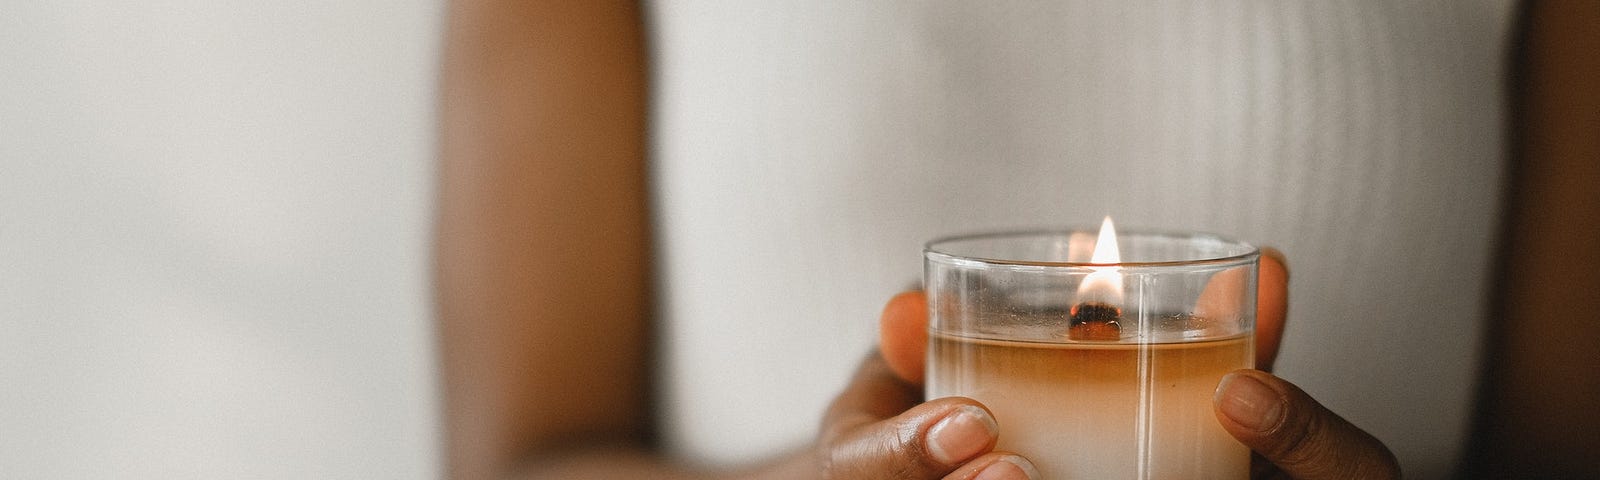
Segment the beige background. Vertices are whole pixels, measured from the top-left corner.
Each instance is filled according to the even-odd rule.
[[[426,479],[441,472],[426,262],[432,182],[433,95],[441,4],[432,1],[276,2],[210,1],[109,2],[24,0],[0,2],[0,479]]]

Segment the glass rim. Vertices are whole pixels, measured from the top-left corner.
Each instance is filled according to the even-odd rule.
[[[1075,233],[1097,234],[1099,228],[1086,228],[1078,227],[1062,229],[1025,229],[992,231],[951,235],[932,239],[924,244],[923,252],[925,259],[956,265],[965,264],[1030,267],[1061,268],[1098,268],[1115,267],[1125,269],[1136,268],[1202,266],[1217,265],[1242,264],[1257,260],[1261,252],[1260,248],[1253,244],[1205,232],[1153,230],[1149,229],[1118,229],[1118,238],[1137,236],[1187,240],[1202,239],[1245,248],[1243,253],[1233,255],[1182,260],[1101,263],[1085,262],[1017,260],[992,258],[956,254],[940,249],[941,245],[957,242],[975,240],[1038,237],[1069,237]]]

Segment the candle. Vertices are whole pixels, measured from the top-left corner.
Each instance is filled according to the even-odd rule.
[[[1253,365],[1252,337],[1257,253],[1252,246],[1204,235],[1134,234],[1119,240],[1109,217],[1100,227],[1090,253],[1073,246],[1087,231],[959,236],[930,243],[925,255],[930,317],[927,397],[966,396],[986,404],[1002,427],[998,448],[1030,457],[1048,479],[1184,478],[1249,478],[1249,451],[1223,431],[1212,411],[1211,394],[1224,373]]]

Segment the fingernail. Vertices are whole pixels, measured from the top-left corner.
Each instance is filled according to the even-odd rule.
[[[972,480],[1038,480],[1042,477],[1032,463],[1021,457],[1013,455],[1008,455],[986,467]]]
[[[1250,376],[1238,373],[1230,373],[1223,378],[1216,392],[1214,400],[1223,414],[1238,424],[1257,431],[1266,431],[1276,427],[1282,420],[1284,409],[1282,400],[1278,393],[1260,381]]]
[[[997,436],[998,426],[994,419],[984,409],[970,405],[965,405],[956,409],[950,414],[930,428],[928,432],[928,448],[931,458],[945,465],[953,465],[983,452]]]

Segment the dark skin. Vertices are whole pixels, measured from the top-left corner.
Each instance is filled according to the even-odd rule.
[[[650,258],[645,169],[646,67],[639,6],[632,2],[451,1],[442,85],[441,178],[436,250],[436,279],[446,396],[449,476],[455,479],[546,478],[973,478],[991,467],[995,474],[1025,475],[1012,453],[992,451],[997,432],[966,438],[965,447],[932,451],[928,442],[935,425],[960,412],[986,412],[978,402],[958,397],[923,402],[920,383],[926,315],[915,310],[916,294],[896,297],[885,311],[880,348],[864,359],[853,381],[824,414],[815,444],[801,452],[735,472],[697,472],[654,451],[650,402]],[[1381,443],[1323,407],[1295,386],[1266,372],[1276,357],[1286,312],[1287,271],[1280,257],[1263,257],[1257,332],[1259,370],[1234,371],[1221,385],[1217,406],[1219,423],[1262,458],[1256,478],[1396,478],[1398,465]]]

